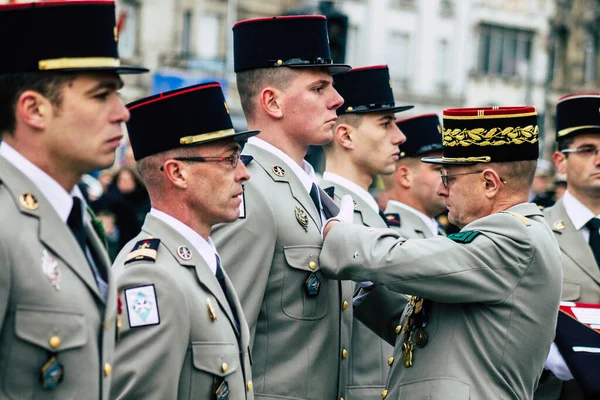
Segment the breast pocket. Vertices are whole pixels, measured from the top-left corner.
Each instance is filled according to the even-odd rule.
[[[416,399],[439,400],[470,400],[470,386],[466,383],[455,379],[447,378],[436,378],[402,384],[399,388],[397,399]]]
[[[223,381],[227,382],[230,392],[235,391],[237,387],[243,387],[243,381],[240,376],[240,383],[236,386],[232,379],[232,375],[241,368],[239,350],[236,344],[224,342],[194,342],[192,345],[192,358],[194,369],[191,379],[191,392],[194,398],[213,398],[216,390]]]
[[[303,320],[315,320],[324,318],[327,314],[328,302],[328,280],[323,276],[318,262],[321,246],[289,246],[284,248],[284,255],[289,268],[285,268],[284,275],[284,280],[282,288],[282,308],[284,313],[291,318]]]
[[[88,340],[84,315],[79,313],[63,311],[19,307],[15,313],[15,335],[17,339],[12,346],[7,364],[10,368],[10,372],[5,376],[5,386],[9,394],[15,398],[29,398],[23,394],[30,391],[32,398],[43,392],[45,398],[55,398],[68,399],[77,397],[76,391],[78,376],[78,371],[89,369],[90,365],[98,361],[89,357],[82,348],[87,344]],[[42,367],[49,359],[52,354],[56,355],[58,361],[62,364],[64,373],[63,381],[51,389],[43,389],[40,380],[40,371]]]
[[[568,282],[564,281],[563,284],[561,299],[563,301],[575,301],[579,300],[581,295],[580,290],[580,283]]]

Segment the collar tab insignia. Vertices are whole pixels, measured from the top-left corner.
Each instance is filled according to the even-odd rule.
[[[147,238],[136,243],[131,251],[128,255],[126,259],[124,264],[128,264],[135,261],[148,261],[155,262],[157,255],[157,251],[160,244],[160,239],[154,238]]]

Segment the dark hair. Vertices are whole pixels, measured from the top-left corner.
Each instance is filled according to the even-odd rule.
[[[292,81],[298,75],[298,70],[286,67],[284,68],[268,68],[256,69],[239,72],[236,75],[237,86],[240,98],[240,102],[244,113],[247,119],[252,118],[254,111],[254,102],[256,97],[265,87],[272,86],[280,90],[284,90],[291,85]]]
[[[570,136],[568,137],[559,139],[557,142],[557,149],[559,152],[570,147],[573,144],[574,140],[574,136]],[[565,152],[565,156],[568,156],[567,152],[566,154]]]
[[[33,72],[31,73],[16,73],[0,74],[0,137],[7,133],[12,134],[16,128],[16,117],[15,119],[16,106],[19,96],[27,90],[32,90],[37,92],[48,98],[52,105],[59,107],[62,100],[62,93],[61,88],[63,84],[74,80],[76,76],[72,73],[60,72]]]

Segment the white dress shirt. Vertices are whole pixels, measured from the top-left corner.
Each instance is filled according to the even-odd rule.
[[[429,217],[420,211],[412,207],[400,202],[393,200],[388,200],[388,204],[392,204],[399,207],[411,212],[419,217],[426,225],[434,237],[439,234],[439,227],[435,219]]]
[[[595,217],[600,219],[600,215],[596,215],[577,199],[567,190],[562,197],[564,206],[567,214],[576,229],[582,232],[586,242],[589,242],[589,238],[590,234],[589,230],[585,225],[589,220]]]

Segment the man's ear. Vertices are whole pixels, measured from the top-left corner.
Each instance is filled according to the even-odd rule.
[[[492,169],[487,169],[482,172],[485,184],[485,196],[489,199],[494,198],[498,192],[500,188],[500,186],[504,184],[497,172]]]
[[[182,189],[186,189],[188,185],[189,177],[188,170],[184,167],[182,162],[172,159],[167,161],[163,164],[162,169],[164,173],[167,178],[173,185]]]
[[[17,121],[37,130],[44,130],[47,126],[47,121],[54,111],[53,106],[48,99],[38,92],[31,90],[27,90],[18,97],[15,109]]]
[[[259,98],[260,106],[264,109],[267,114],[273,118],[278,119],[283,118],[283,111],[281,107],[282,93],[278,90],[274,88],[268,87],[263,89],[261,93]]]
[[[335,126],[334,131],[334,141],[338,143],[342,148],[348,149],[352,149],[356,146],[353,140],[353,127],[347,124],[342,123]]]
[[[567,168],[567,161],[566,163],[567,156],[559,151],[555,151],[553,154],[552,158],[556,168],[557,172],[561,174],[566,174]]]
[[[410,168],[406,165],[400,165],[397,169],[395,173],[395,181],[402,187],[407,189],[411,187],[414,181],[414,174]]]

